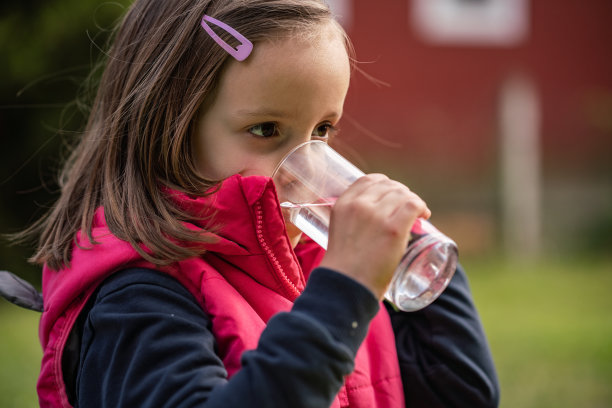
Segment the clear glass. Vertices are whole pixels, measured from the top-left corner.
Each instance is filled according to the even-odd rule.
[[[322,141],[311,141],[298,146],[289,153],[276,168],[273,177],[285,216],[293,224],[326,250],[328,239],[328,232],[331,209],[336,199],[356,180],[365,174]],[[427,221],[423,219],[417,219],[411,230],[411,239],[384,297],[402,311],[413,311],[422,309],[434,301],[446,288],[455,271],[457,264],[458,252],[456,244]]]

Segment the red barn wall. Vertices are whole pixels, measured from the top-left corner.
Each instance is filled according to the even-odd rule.
[[[542,113],[542,150],[544,163],[553,171],[609,171],[612,146],[612,4],[609,0],[591,0],[584,2],[569,0],[530,0],[529,34],[525,41],[514,47],[472,46],[438,46],[429,44],[419,37],[410,23],[410,0],[354,0],[352,21],[347,28],[356,50],[360,68],[390,86],[377,86],[356,72],[347,100],[341,140],[357,147],[358,151],[383,155],[393,161],[412,163],[427,162],[430,170],[457,175],[473,176],[495,169],[497,157],[497,100],[502,83],[511,75],[518,73],[526,75],[534,82],[540,97]],[[350,123],[351,118],[380,137],[401,146],[392,148],[374,141]]]

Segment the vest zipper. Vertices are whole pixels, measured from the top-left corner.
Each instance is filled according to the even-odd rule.
[[[256,217],[256,234],[261,247],[270,261],[276,274],[281,277],[283,285],[282,286],[291,300],[295,300],[300,295],[300,291],[286,274],[282,266],[275,255],[272,249],[268,244],[265,239],[263,231],[263,208],[261,202],[259,201],[255,205]]]

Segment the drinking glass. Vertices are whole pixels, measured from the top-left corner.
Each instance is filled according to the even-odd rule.
[[[322,247],[327,249],[330,214],[336,199],[356,180],[365,175],[363,172],[322,141],[309,141],[298,146],[288,153],[274,171],[273,178],[285,217],[294,225]],[[404,311],[413,311],[421,309],[433,302],[446,288],[456,269],[458,252],[455,242],[443,234],[425,219],[418,218],[411,229],[411,237],[406,250],[384,296],[397,308]]]

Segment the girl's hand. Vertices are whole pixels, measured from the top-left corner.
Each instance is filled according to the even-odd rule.
[[[350,276],[371,290],[378,299],[382,298],[397,266],[406,249],[410,236],[410,230],[417,217],[428,219],[431,214],[424,201],[402,184],[392,180],[381,174],[370,174],[359,179],[348,188],[337,200],[332,210],[330,224],[328,248],[320,266],[328,267]]]

